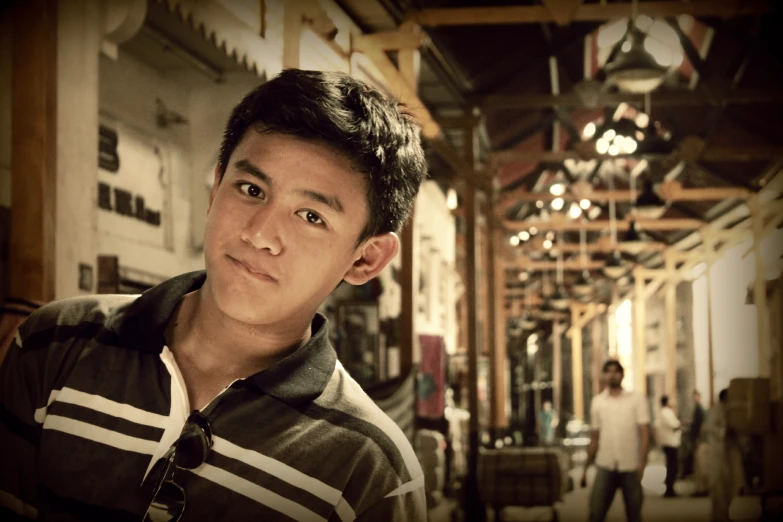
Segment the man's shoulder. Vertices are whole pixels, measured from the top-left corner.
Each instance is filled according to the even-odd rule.
[[[19,328],[20,335],[24,338],[29,338],[47,332],[54,334],[86,325],[104,326],[139,296],[133,295],[88,295],[59,299],[44,305],[31,314]]]

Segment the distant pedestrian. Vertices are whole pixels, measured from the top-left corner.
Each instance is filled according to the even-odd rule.
[[[728,389],[723,389],[719,395],[719,402],[712,407],[708,413],[704,428],[707,435],[706,465],[707,479],[711,503],[711,522],[729,522],[729,510],[732,500],[739,488],[744,482],[743,478],[740,454],[735,432],[727,426],[726,410],[728,399]]]
[[[643,497],[641,482],[646,464],[649,445],[649,430],[650,416],[645,397],[640,393],[623,389],[621,385],[625,370],[617,360],[609,360],[604,363],[602,372],[607,387],[592,399],[590,416],[591,440],[581,482],[584,487],[588,468],[594,461],[597,469],[590,497],[589,512],[589,522],[603,522],[618,488],[622,490],[627,522],[640,522]]]
[[[555,434],[555,430],[558,424],[557,412],[554,410],[550,401],[545,401],[543,404],[543,409],[540,415],[540,433],[542,445],[551,446],[554,442]]]
[[[664,452],[666,459],[666,474],[665,483],[666,489],[663,497],[675,497],[674,484],[676,480],[678,467],[678,452],[681,441],[681,424],[672,408],[669,405],[669,397],[665,395],[660,398],[661,409],[656,420],[656,433],[658,441]]]
[[[705,442],[706,438],[703,428],[706,415],[705,409],[701,404],[701,397],[699,391],[694,390],[693,394],[694,406],[689,436],[691,443],[691,450],[689,459],[691,463],[691,469],[693,473],[693,480],[695,488],[693,496],[707,496],[707,488],[705,472],[705,456],[706,446]]]

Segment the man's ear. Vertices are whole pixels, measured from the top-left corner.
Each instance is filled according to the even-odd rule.
[[[359,251],[360,255],[346,273],[343,279],[348,283],[354,285],[362,285],[379,274],[383,269],[396,255],[399,249],[400,242],[397,234],[390,232],[369,238],[364,244],[359,247]]]
[[[221,180],[220,166],[219,164],[215,166],[212,188],[211,186],[209,197],[207,211],[207,215],[210,212],[213,201],[216,196]]]

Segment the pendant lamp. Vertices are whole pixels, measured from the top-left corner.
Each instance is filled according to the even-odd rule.
[[[569,308],[570,304],[570,300],[563,284],[563,256],[562,247],[563,243],[562,238],[562,230],[558,235],[557,266],[557,283],[554,294],[551,296],[550,301],[551,306],[557,310],[565,310]]]
[[[615,280],[623,275],[626,270],[622,259],[618,250],[614,249],[609,257],[602,271],[608,277]],[[616,201],[612,199],[609,206],[610,214],[610,225],[612,237],[612,244],[616,249],[617,241],[616,218]],[[608,180],[609,190],[614,190],[613,175],[610,173]]]
[[[644,43],[647,36],[636,27],[631,17],[625,37],[617,44],[629,50],[616,52],[613,60],[605,65],[604,69],[608,81],[615,84],[621,91],[640,94],[652,92],[663,83],[668,68],[658,63],[651,53],[645,49]]]
[[[575,294],[579,297],[583,297],[590,294],[592,291],[593,282],[589,272],[586,268],[586,232],[583,226],[580,229],[580,259],[583,270],[577,280],[572,287]]]
[[[636,200],[634,205],[635,211],[637,216],[647,219],[658,219],[666,212],[666,203],[655,193],[652,180],[647,179],[644,183],[644,188],[639,196]]]

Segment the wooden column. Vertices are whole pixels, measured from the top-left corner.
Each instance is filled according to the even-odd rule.
[[[283,23],[283,50],[283,59],[282,64],[284,69],[289,68],[298,68],[300,63],[304,7],[301,0],[289,0],[284,4]]]
[[[477,248],[478,209],[477,202],[477,191],[472,185],[467,184],[463,195],[465,210],[466,297],[468,310],[467,325],[468,376],[469,422],[467,468],[465,483],[465,519],[480,522],[485,520],[486,512],[478,497],[478,480],[477,475],[479,440],[479,411],[478,380],[479,330],[477,299],[478,299],[477,268],[480,253]],[[475,161],[475,142],[472,131],[465,139],[465,159],[472,168]]]
[[[665,393],[673,403],[677,401],[677,385],[676,381],[677,371],[677,352],[676,347],[677,343],[676,328],[676,298],[677,278],[671,276],[665,284],[664,306],[665,322]],[[665,268],[670,274],[674,274],[676,268],[674,260],[670,255],[665,255]]]
[[[403,229],[401,236],[402,249],[401,270],[401,297],[402,301],[401,316],[401,331],[400,364],[401,374],[406,375],[413,367],[418,358],[415,352],[417,346],[415,316],[416,318],[416,297],[418,289],[417,280],[418,265],[415,256],[415,214],[413,214]],[[410,65],[411,56],[401,54],[398,61],[401,74],[410,85],[414,93],[418,84],[418,70]],[[301,27],[302,14],[300,12],[298,19]],[[293,4],[298,4],[302,0],[298,0]]]
[[[645,286],[643,278],[635,277],[635,293],[633,305],[634,318],[633,323],[634,341],[633,345],[634,363],[634,388],[645,396],[647,395],[646,376],[646,313]]]
[[[553,325],[552,341],[553,347],[553,408],[562,419],[562,335],[564,330],[563,326],[559,321],[555,321]]]
[[[56,103],[57,97],[57,63],[58,3],[45,0],[31,0],[14,4],[12,13],[15,30],[12,39],[12,63],[11,172],[12,200],[9,261],[9,296],[45,302],[55,298],[55,244],[57,133]]]
[[[490,262],[488,267],[490,284],[489,303],[489,315],[491,351],[491,358],[490,362],[492,374],[491,385],[491,427],[498,432],[508,427],[508,420],[506,414],[506,314],[504,303],[505,282],[504,278],[503,233],[502,229],[493,228],[489,235]],[[494,209],[490,208],[489,216],[494,216]]]
[[[574,418],[580,420],[584,420],[584,401],[583,378],[582,327],[578,324],[580,320],[578,309],[572,304],[571,309],[571,322],[572,326],[571,335],[572,371]]]
[[[758,347],[759,377],[770,377],[770,368],[769,347],[770,343],[769,310],[767,302],[765,268],[761,252],[761,243],[763,231],[763,219],[758,195],[753,195],[747,200],[750,208],[754,243],[753,249],[755,261],[754,302],[757,309]]]
[[[706,273],[707,297],[707,315],[708,337],[708,357],[709,377],[708,381],[709,385],[709,406],[712,407],[715,402],[714,375],[715,374],[714,365],[714,359],[712,325],[712,293],[711,289],[712,283],[711,272],[712,262],[711,259],[708,263]],[[710,245],[709,251],[711,255],[713,250]]]
[[[600,320],[600,317],[595,319],[591,328],[592,340],[592,365],[591,369],[592,375],[592,391],[593,397],[602,391],[601,382],[601,371],[604,358],[604,336],[602,331],[606,326],[606,321]]]

